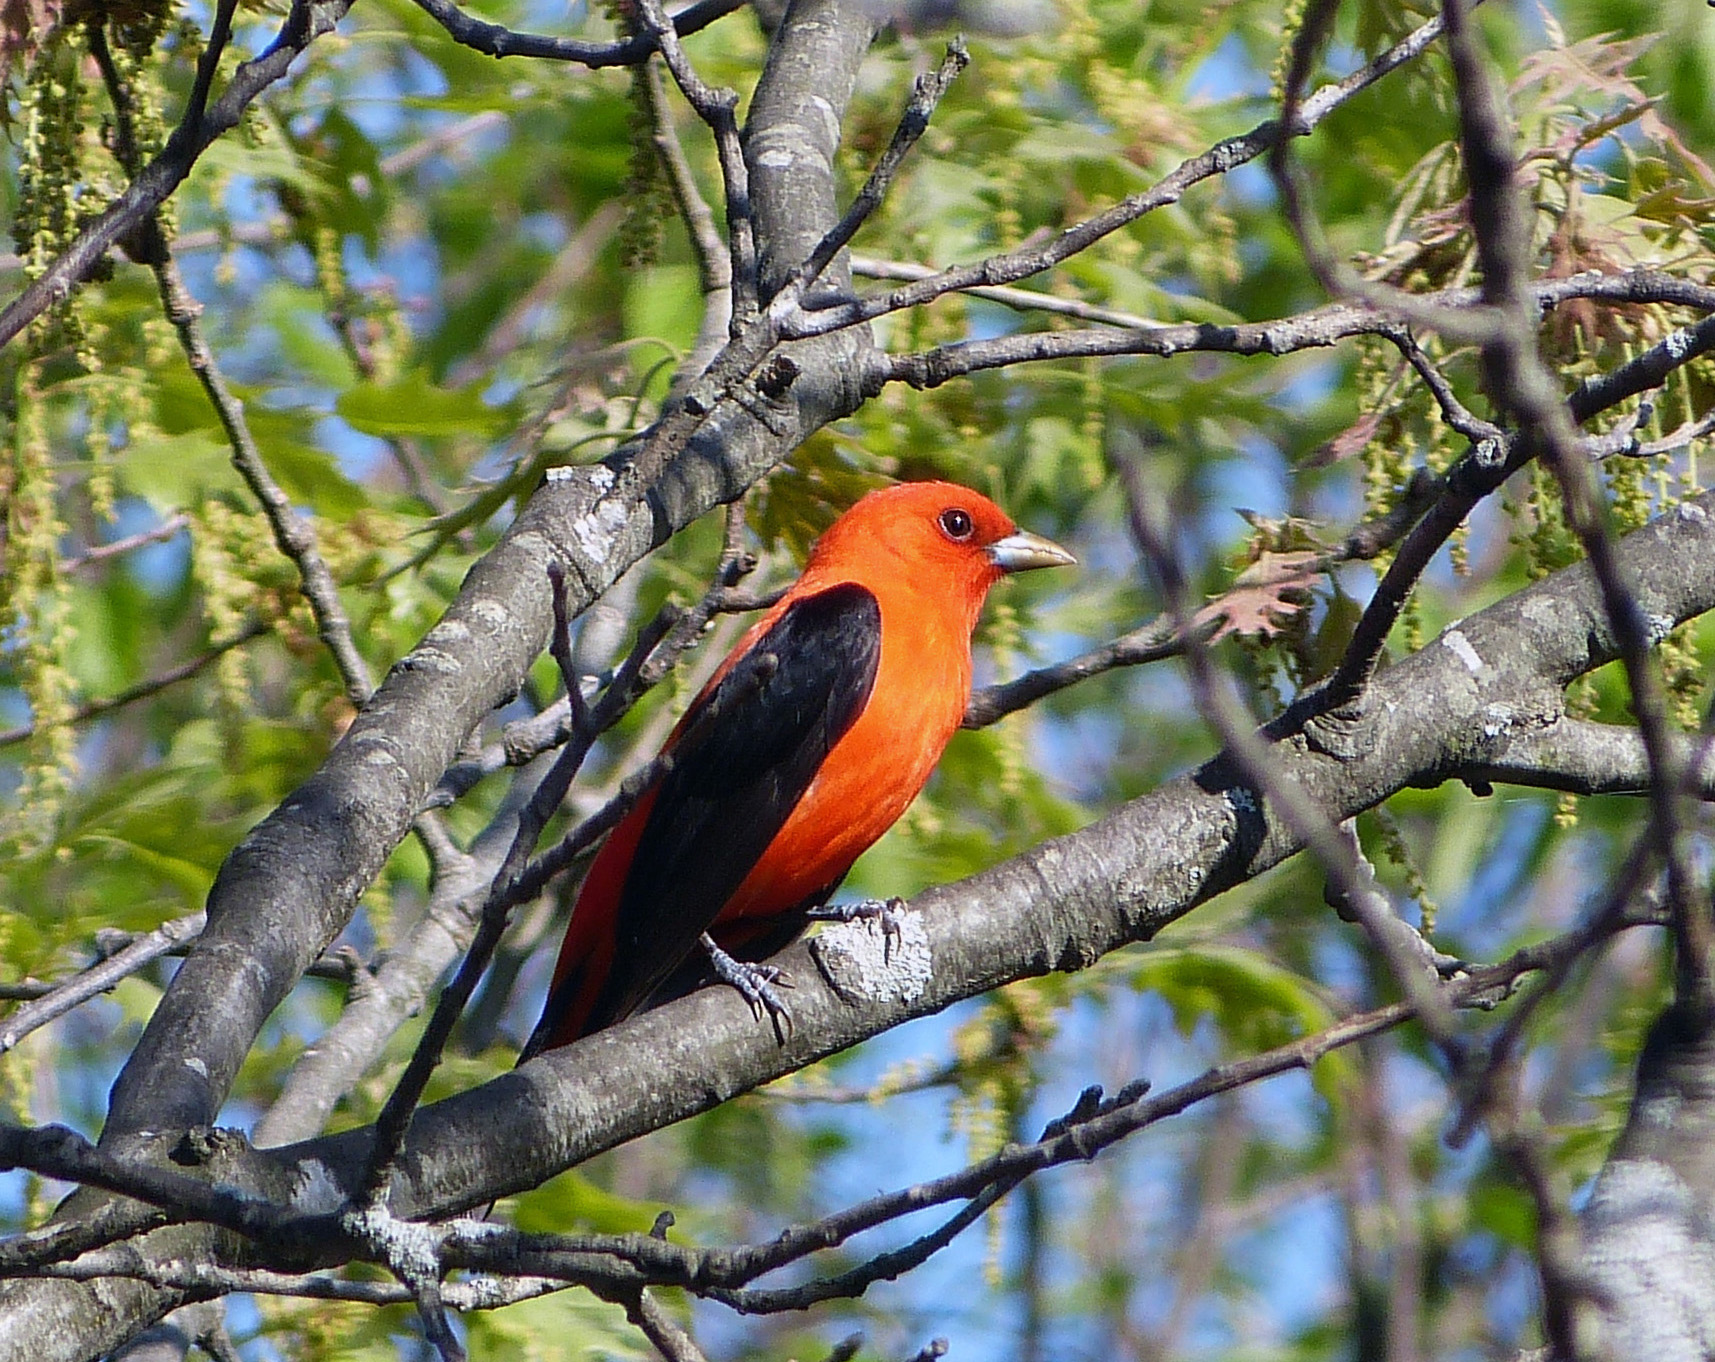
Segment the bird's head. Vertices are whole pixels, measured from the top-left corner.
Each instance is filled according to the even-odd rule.
[[[889,561],[927,582],[952,584],[977,606],[993,583],[1008,573],[1075,563],[1074,555],[1048,539],[1019,529],[1007,514],[986,496],[956,484],[938,481],[903,483],[870,493],[857,502],[827,530],[812,551],[808,568],[839,572],[860,564]]]

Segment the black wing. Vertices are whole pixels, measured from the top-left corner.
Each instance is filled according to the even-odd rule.
[[[881,609],[873,594],[857,584],[841,584],[795,602],[689,713],[675,750],[676,764],[663,781],[632,859],[618,910],[618,939],[613,968],[584,1030],[586,1034],[620,1019],[641,1004],[685,959],[786,821],[830,751],[857,718],[872,691],[880,660]]]

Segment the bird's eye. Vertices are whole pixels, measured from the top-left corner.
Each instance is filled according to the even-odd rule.
[[[963,509],[954,507],[943,511],[939,518],[939,524],[948,537],[957,541],[969,539],[974,530],[974,523],[970,514]]]

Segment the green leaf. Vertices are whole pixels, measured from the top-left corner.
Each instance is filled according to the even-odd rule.
[[[117,478],[123,490],[146,500],[157,513],[167,515],[194,504],[211,491],[232,486],[237,479],[230,462],[230,448],[210,430],[195,430],[177,434],[148,434],[128,445],[117,465]]]
[[[1141,954],[1129,975],[1134,986],[1157,993],[1169,1006],[1181,1031],[1188,1036],[1204,1019],[1214,1024],[1237,1052],[1252,1052],[1285,1044],[1331,1026],[1336,1016],[1312,981],[1257,952],[1237,946],[1210,944],[1171,946],[1153,944]],[[1311,1076],[1319,1090],[1331,1100],[1350,1075],[1349,1066],[1337,1050],[1320,1060]]]
[[[512,1200],[514,1225],[525,1233],[562,1233],[575,1226],[601,1233],[618,1234],[648,1232],[663,1207],[639,1201],[605,1190],[580,1173],[572,1170]]]
[[[703,303],[696,268],[688,264],[658,264],[629,272],[625,281],[624,306],[626,331],[631,337],[658,339],[682,352],[689,350],[695,342],[703,313]],[[657,356],[640,357],[646,365],[653,364]]]
[[[335,404],[335,411],[358,431],[381,437],[429,437],[453,434],[469,434],[492,440],[513,427],[518,415],[507,407],[490,406],[483,401],[476,385],[456,390],[440,387],[422,370],[414,370],[390,384],[363,383],[340,395]]]
[[[178,888],[187,905],[194,908],[205,900],[214,877],[205,867],[117,836],[91,833],[79,840],[84,843],[110,846],[120,850],[129,858]]]

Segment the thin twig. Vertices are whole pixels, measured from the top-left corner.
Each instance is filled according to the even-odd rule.
[[[965,295],[998,303],[1019,311],[1038,311],[1131,330],[1151,330],[1163,325],[1159,320],[1088,302],[1025,289],[1002,286],[973,286],[959,291]],[[854,253],[850,258],[852,273],[858,277],[881,280],[920,281],[936,277],[941,272],[932,266],[890,260]]]
[[[94,1145],[73,1130],[57,1125],[29,1128],[0,1124],[0,1172],[20,1168],[69,1182],[96,1187],[165,1209],[173,1215],[202,1220],[251,1237],[264,1237],[301,1222],[301,1215],[232,1188],[211,1184],[159,1164],[128,1161]]]
[[[1293,157],[1290,137],[1279,137],[1269,149],[1266,165],[1281,202],[1282,212],[1297,241],[1299,249],[1323,288],[1333,296],[1349,296],[1357,293],[1350,272],[1334,254],[1308,202],[1299,168]],[[1304,101],[1303,92],[1313,67],[1331,33],[1338,0],[1313,0],[1304,8],[1290,46],[1288,65],[1283,84],[1281,126],[1294,130]]]
[[[1191,1081],[1161,1093],[1106,1103],[1030,1145],[1012,1147],[954,1174],[877,1197],[808,1225],[792,1227],[767,1244],[697,1256],[678,1265],[681,1270],[723,1289],[707,1291],[708,1296],[750,1313],[797,1309],[839,1294],[826,1279],[767,1293],[733,1288],[800,1259],[816,1249],[842,1244],[854,1235],[929,1206],[981,1196],[993,1188],[1051,1166],[1088,1159],[1135,1132],[1216,1096],[1285,1072],[1311,1069],[1322,1056],[1411,1020],[1416,1014],[1411,1002],[1401,1001],[1348,1017],[1315,1034],[1262,1053],[1215,1066]],[[1590,944],[1584,932],[1578,931],[1520,950],[1499,964],[1480,966],[1437,986],[1438,1003],[1447,1008],[1487,1007],[1509,994],[1522,976],[1548,968],[1568,953],[1582,953]],[[872,1271],[839,1279],[846,1291],[859,1290],[882,1274]],[[886,1268],[904,1270],[901,1262],[888,1258]]]
[[[1388,637],[1413,587],[1434,557],[1478,503],[1536,456],[1537,445],[1514,434],[1476,442],[1437,483],[1437,497],[1428,514],[1411,528],[1361,616],[1338,668],[1322,691],[1322,702],[1334,709],[1357,701],[1380,659]],[[1715,349],[1715,315],[1678,330],[1618,368],[1580,383],[1564,400],[1572,420],[1581,423],[1618,404],[1660,386],[1678,368]],[[1715,291],[1696,288],[1691,296],[1654,270],[1615,276],[1584,275],[1579,282],[1582,295],[1627,303],[1642,293],[1645,300],[1715,309]],[[1530,290],[1538,308],[1568,299],[1558,281],[1538,281]]]
[[[1183,654],[1187,641],[1172,613],[1166,613],[1103,646],[1064,662],[1028,672],[1014,680],[975,690],[961,725],[980,729],[1061,689],[1119,667],[1145,665]],[[1354,528],[1339,545],[1300,567],[1303,574],[1314,575],[1329,572],[1344,563],[1373,559],[1395,543],[1409,528],[1435,494],[1435,478],[1420,469],[1391,510]],[[1216,597],[1205,611],[1206,624],[1196,627],[1199,637],[1207,639],[1219,626],[1215,616],[1224,597]]]
[[[164,542],[174,538],[189,525],[189,517],[181,512],[169,517],[155,528],[92,547],[81,554],[64,560],[60,565],[63,571],[74,571],[98,565],[115,557],[147,546]]]
[[[1633,397],[1660,387],[1675,370],[1715,349],[1715,315],[1708,315],[1698,322],[1676,330],[1625,364],[1581,381],[1566,401],[1574,421],[1580,423]],[[1642,271],[1620,276],[1604,276],[1590,282],[1594,291],[1584,296],[1616,302],[1629,302],[1633,284],[1647,296],[1643,299],[1698,308],[1706,313],[1715,313],[1715,289],[1686,291],[1666,286],[1667,277],[1655,271]],[[1603,282],[1612,280],[1613,288],[1601,287]]]
[[[1057,664],[1032,670],[1008,682],[992,685],[973,692],[961,724],[965,728],[980,729],[1073,684],[1120,667],[1144,665],[1181,655],[1186,644],[1176,621],[1165,614],[1103,646]],[[1204,635],[1212,633],[1219,625],[1213,620],[1201,628]]]
[[[1193,644],[1185,653],[1197,707],[1248,784],[1277,810],[1280,817],[1323,867],[1342,906],[1361,923],[1432,1038],[1445,1047],[1457,1043],[1452,1013],[1434,988],[1435,964],[1426,943],[1396,915],[1353,849],[1352,842],[1301,787],[1280,774],[1264,740],[1257,735],[1250,720],[1224,690],[1206,650]],[[1121,465],[1132,531],[1184,633],[1191,633],[1185,580],[1161,508],[1150,497],[1135,463]]]
[[[218,0],[209,39],[199,57],[197,71],[187,103],[181,126],[194,126],[203,121],[216,74],[230,36],[237,7],[237,0]],[[137,173],[128,167],[129,173]]]
[[[427,162],[439,162],[448,151],[460,143],[492,130],[497,131],[508,126],[510,115],[497,109],[487,109],[435,128],[416,141],[380,159],[378,168],[383,177],[390,180],[407,173]],[[182,238],[179,244],[181,251],[186,247]]]
[[[511,908],[521,901],[516,884],[541,831],[559,807],[599,730],[593,722],[582,723],[520,812],[515,835],[490,889],[477,930],[455,977],[441,995],[423,1035],[376,1122],[374,1142],[357,1194],[358,1205],[371,1209],[381,1207],[404,1146],[412,1117],[455,1025],[503,934]],[[568,626],[565,579],[557,561],[549,568],[555,599],[556,636],[564,632]],[[570,656],[570,642],[556,639],[557,655]],[[568,687],[576,687],[576,677],[567,677]]]
[[[230,651],[269,633],[272,626],[261,619],[252,619],[245,624],[237,634],[190,659],[113,695],[86,702],[76,708],[62,722],[69,725],[79,724],[155,695],[172,686],[195,677]],[[31,723],[0,732],[0,747],[27,741],[37,730],[37,724]]]
[[[0,313],[0,347],[8,343],[34,320],[85,280],[114,245],[132,235],[181,183],[208,145],[236,125],[245,110],[263,91],[286,74],[294,58],[319,37],[335,28],[353,0],[295,0],[276,37],[258,57],[240,64],[218,99],[207,103],[225,40],[224,22],[230,18],[236,0],[222,0],[209,44],[205,47],[187,111],[159,154],[135,176],[125,190]]]
[[[660,64],[652,59],[644,65],[640,91],[650,116],[651,140],[666,176],[672,196],[688,231],[699,272],[701,289],[705,296],[732,288],[732,258],[721,236],[713,214],[696,183],[694,174],[673,124]]]
[[[1567,519],[1583,547],[1616,638],[1638,727],[1654,778],[1650,797],[1654,832],[1665,856],[1669,902],[1675,915],[1681,997],[1705,1016],[1715,1012],[1715,926],[1681,833],[1687,824],[1684,772],[1669,738],[1665,696],[1652,654],[1658,628],[1644,618],[1630,584],[1623,579],[1606,513],[1587,459],[1579,457],[1575,420],[1537,350],[1528,286],[1532,214],[1515,183],[1513,134],[1503,101],[1461,0],[1447,0],[1444,10],[1459,107],[1474,236],[1489,302],[1509,322],[1483,350],[1492,390],[1513,409],[1540,446],[1560,486]],[[1573,1338],[1570,1312],[1549,1330],[1555,1346],[1570,1350]],[[1556,1270],[1545,1247],[1545,1273]],[[1570,1296],[1560,1302],[1571,1311]]]
[[[548,851],[520,871],[511,892],[520,903],[540,893],[554,877],[570,867],[589,848],[623,819],[643,796],[674,769],[676,754],[669,748],[628,775],[604,807],[578,825]],[[772,674],[766,667],[758,666],[744,684],[735,684],[718,696],[711,696],[699,715],[700,724],[712,724],[729,709],[745,702]]]
[[[1536,456],[1536,445],[1512,432],[1499,439],[1480,439],[1437,482],[1428,514],[1412,526],[1362,614],[1339,666],[1322,691],[1322,702],[1334,709],[1357,701],[1380,659],[1389,635],[1415,585],[1436,554],[1476,505]],[[1565,399],[1565,409],[1578,424],[1633,397],[1660,387],[1675,370],[1715,349],[1715,315],[1675,332],[1615,369],[1581,382]],[[1657,271],[1639,271],[1617,276],[1586,275],[1578,279],[1579,295],[1616,302],[1651,301],[1698,307],[1715,312],[1715,291],[1694,286],[1690,294]],[[1538,308],[1569,300],[1562,281],[1538,281],[1530,290]],[[1464,299],[1475,299],[1469,291],[1460,291]],[[1461,305],[1449,295],[1445,305]]]
[[[427,1338],[444,1362],[466,1362],[467,1354],[452,1328],[439,1279],[434,1276],[418,1276],[414,1273],[401,1278],[410,1290]]]
[[[163,311],[177,333],[187,361],[216,411],[230,448],[234,466],[254,494],[271,526],[277,547],[298,567],[300,588],[316,622],[318,634],[341,676],[347,698],[354,708],[363,706],[374,689],[369,669],[355,645],[337,585],[320,552],[314,528],[299,515],[273,477],[250,430],[241,403],[232,392],[201,330],[201,306],[187,288],[152,208],[143,214],[139,227],[146,230],[146,258],[156,278]],[[144,171],[134,130],[134,97],[108,53],[100,24],[94,26],[91,44],[115,109],[117,154],[134,184]],[[445,829],[427,813],[416,820],[416,830],[438,874],[460,854]],[[223,0],[217,12],[212,50],[226,41],[236,0]],[[198,120],[212,69],[205,56],[191,104]]]
[[[735,541],[735,526],[743,527],[741,503],[733,503],[728,510],[728,545],[706,592],[688,611],[669,603],[641,633],[626,660],[611,673],[594,679],[607,697],[594,721],[602,725],[596,736],[628,713],[632,705],[673,670],[686,652],[700,640],[714,615],[763,608],[774,603],[775,592],[754,598],[738,591],[736,585],[756,567],[756,558]],[[451,766],[429,798],[432,807],[453,803],[486,777],[510,766],[521,766],[570,740],[575,730],[569,693],[533,717],[507,726],[499,743],[486,746],[477,758]]]
[[[753,558],[742,550],[742,507],[729,507],[726,550],[714,584],[698,608],[677,619],[664,613],[656,622],[666,645],[663,661],[655,661],[656,639],[640,640],[594,707],[585,709],[573,654],[564,571],[557,561],[549,566],[556,621],[551,646],[571,701],[572,731],[568,742],[519,813],[515,835],[490,888],[477,929],[457,974],[442,994],[417,1047],[376,1122],[375,1140],[360,1186],[359,1203],[371,1208],[381,1205],[403,1147],[412,1116],[450,1036],[501,938],[512,908],[535,897],[555,872],[542,870],[548,855],[531,864],[528,857],[596,740],[629,709],[643,690],[658,682],[678,656],[693,642],[723,593],[756,565]],[[661,757],[623,785],[634,801],[645,787],[640,783],[652,768],[664,769]],[[591,842],[609,825],[590,831],[603,814],[581,826]],[[750,692],[738,689],[725,703],[740,703]],[[617,799],[604,812],[617,822]],[[723,707],[711,703],[706,712],[711,720]]]
[[[1654,781],[1651,796],[1652,834],[1665,854],[1669,895],[1679,936],[1681,980],[1706,1014],[1715,1004],[1715,981],[1706,901],[1697,890],[1678,834],[1682,824],[1680,771],[1667,742],[1664,696],[1650,658],[1651,634],[1628,584],[1623,582],[1588,460],[1578,457],[1575,420],[1536,348],[1536,317],[1528,291],[1534,214],[1516,186],[1514,141],[1511,124],[1463,0],[1445,0],[1443,11],[1455,84],[1474,242],[1482,269],[1485,300],[1500,321],[1481,351],[1489,389],[1519,420],[1560,484],[1567,518],[1582,544],[1615,636]],[[1489,1133],[1524,1179],[1537,1213],[1536,1247],[1545,1334],[1557,1356],[1580,1358],[1581,1319],[1593,1306],[1582,1268],[1582,1248],[1561,1192],[1554,1187],[1536,1123],[1523,1115],[1516,1063],[1503,1059],[1482,1072],[1480,1092],[1466,1098],[1488,1116]]]
[[[251,432],[240,401],[233,394],[200,328],[201,306],[190,293],[151,211],[142,219],[152,236],[146,257],[155,275],[164,313],[177,332],[186,359],[217,414],[231,450],[233,464],[263,508],[280,551],[294,562],[321,636],[344,680],[347,697],[355,707],[364,703],[373,689],[367,666],[358,653],[331,574],[320,554],[313,529],[298,516],[287,496],[272,477]],[[134,126],[134,94],[126,84],[107,47],[103,23],[91,23],[91,48],[104,79],[115,114],[115,152],[123,168],[134,180],[144,169]],[[200,118],[215,64],[228,36],[236,0],[223,0],[217,9],[213,36],[199,72],[186,117]]]
[[[687,1332],[675,1322],[662,1306],[659,1300],[646,1289],[641,1289],[626,1304],[628,1318],[649,1340],[666,1362],[707,1362],[706,1357]]]
[[[129,1244],[106,1249],[94,1249],[68,1262],[45,1263],[11,1270],[12,1277],[36,1277],[75,1281],[127,1278],[165,1289],[206,1292],[259,1294],[381,1305],[414,1304],[410,1289],[392,1281],[344,1279],[323,1273],[293,1273],[264,1268],[239,1268],[183,1259],[159,1260],[148,1257]],[[459,1311],[498,1308],[567,1289],[567,1283],[540,1277],[484,1276],[441,1286],[444,1305]]]
[[[0,1271],[10,1276],[21,1275],[44,1265],[75,1259],[83,1254],[144,1233],[167,1222],[167,1214],[157,1207],[134,1199],[120,1202],[110,1202],[94,1215],[49,1222],[41,1227],[0,1239]]]
[[[1715,429],[1715,410],[1711,410],[1701,418],[1686,422],[1657,441],[1638,443],[1626,453],[1639,457],[1652,457],[1674,452],[1710,435]]]
[[[961,37],[948,44],[945,56],[936,71],[920,75],[889,143],[840,221],[823,236],[802,266],[795,279],[800,297],[807,297],[838,252],[845,247],[881,203],[906,156],[927,129],[934,112],[950,86],[969,63],[969,53]]]
[[[0,1025],[0,1055],[8,1052],[31,1032],[59,1018],[82,1003],[114,987],[118,982],[201,934],[207,916],[201,911],[171,920],[138,937],[113,954],[58,985],[37,1000],[17,1010]]]
[[[439,23],[455,41],[493,57],[519,56],[576,63],[593,69],[637,64],[647,59],[657,47],[647,34],[637,34],[607,42],[522,33],[469,16],[448,0],[415,0],[419,7]],[[739,8],[744,0],[699,0],[672,17],[671,28],[678,37],[689,36]]]
[[[1381,333],[1398,348],[1405,359],[1417,373],[1434,398],[1447,425],[1473,443],[1501,437],[1504,433],[1499,426],[1476,416],[1460,400],[1451,385],[1420,345],[1408,326],[1402,326],[1394,333]]]
[[[1032,1145],[1013,1146],[956,1173],[871,1199],[814,1223],[790,1228],[767,1242],[733,1249],[696,1251],[646,1235],[524,1235],[470,1222],[402,1227],[435,1262],[437,1272],[463,1267],[580,1281],[607,1294],[648,1284],[679,1285],[750,1312],[795,1308],[830,1295],[831,1278],[778,1292],[745,1290],[745,1283],[908,1213],[952,1201],[991,1203],[995,1190],[1051,1166],[1090,1158],[1133,1133],[1216,1095],[1295,1069],[1308,1069],[1330,1051],[1403,1023],[1415,1014],[1410,1002],[1399,1002],[1351,1017],[1279,1048],[1211,1068],[1198,1078],[1154,1097],[1129,1088],[1108,1102],[1090,1094]],[[0,1127],[0,1165],[22,1167],[152,1201],[176,1215],[204,1219],[261,1239],[310,1231],[311,1223],[292,1212],[153,1165],[123,1164],[66,1130]],[[1444,1007],[1489,1006],[1511,993],[1520,979],[1588,949],[1593,938],[1624,930],[1631,923],[1603,918],[1566,935],[1522,949],[1498,964],[1478,966],[1438,987]],[[301,1276],[199,1281],[204,1288],[253,1289],[347,1299],[404,1300],[400,1287]],[[57,1276],[124,1275],[176,1283],[188,1265],[107,1262],[53,1270]],[[44,1239],[37,1233],[0,1243],[0,1263],[13,1272],[44,1266],[54,1255],[20,1250],[24,1240]],[[385,1260],[377,1234],[347,1224],[359,1255]],[[467,1303],[456,1286],[446,1288],[446,1302],[463,1309]],[[49,1237],[60,1247],[81,1252],[62,1235]],[[493,1299],[468,1301],[473,1307],[504,1302]],[[894,1260],[884,1257],[869,1264],[872,1271]],[[468,1283],[473,1296],[493,1289]],[[956,1218],[962,1225],[970,1216],[968,1206]]]
[[[1158,323],[1131,329],[1108,327],[1019,332],[991,338],[953,342],[921,352],[884,356],[878,361],[882,379],[926,390],[972,374],[1022,363],[1124,356],[1170,358],[1187,354],[1282,355],[1331,346],[1351,337],[1375,335],[1396,343],[1409,319],[1363,300],[1343,300],[1276,319],[1220,325],[1209,323]],[[1675,369],[1715,347],[1715,316],[1671,335],[1629,363],[1580,385],[1568,400],[1578,420],[1659,385]],[[1540,309],[1583,298],[1625,303],[1659,303],[1715,310],[1715,290],[1651,270],[1608,276],[1589,274],[1574,280],[1537,280],[1530,291]],[[1417,301],[1444,314],[1482,307],[1480,292],[1462,287],[1419,296]],[[1442,386],[1443,410],[1451,425],[1475,433],[1486,428]]]
[[[1060,264],[1109,234],[1162,207],[1177,202],[1194,184],[1225,173],[1264,154],[1278,138],[1278,125],[1271,121],[1220,143],[1198,156],[1187,160],[1157,184],[1062,232],[1050,243],[989,258],[976,264],[950,268],[897,289],[803,312],[782,322],[782,336],[794,340],[866,323],[891,312],[917,307],[951,291],[1014,283]],[[1340,81],[1326,85],[1304,101],[1294,135],[1307,133],[1352,97],[1402,65],[1418,57],[1441,33],[1441,20],[1435,17],[1379,56]]]
[[[1602,900],[1567,939],[1582,939],[1585,949],[1569,949],[1546,969],[1489,1037],[1483,1054],[1469,1063],[1461,1077],[1463,1108],[1449,1132],[1449,1143],[1461,1144],[1483,1112],[1491,1086],[1503,1068],[1519,1059],[1518,1047],[1525,1028],[1543,1004],[1559,997],[1572,970],[1586,959],[1590,949],[1608,940],[1621,924],[1635,919],[1644,879],[1656,857],[1656,850],[1648,836],[1636,840],[1619,870],[1612,878]]]
[[[1458,315],[1439,311],[1407,292],[1364,279],[1333,251],[1306,195],[1302,173],[1292,155],[1288,139],[1282,139],[1270,149],[1267,165],[1281,202],[1282,210],[1308,264],[1326,291],[1335,296],[1359,298],[1400,315],[1407,320],[1465,341],[1486,343],[1494,339],[1506,323],[1488,304],[1491,300],[1485,291],[1484,307]],[[1292,126],[1310,68],[1331,32],[1339,0],[1315,0],[1306,10],[1293,42],[1283,99],[1283,123]],[[1443,16],[1444,29],[1453,22]]]
[[[164,310],[179,336],[189,364],[215,408],[230,446],[234,466],[262,507],[272,529],[277,547],[298,569],[302,591],[316,621],[318,633],[340,672],[347,698],[356,707],[365,703],[374,688],[369,668],[352,641],[351,628],[332,575],[320,553],[314,529],[296,511],[286,493],[273,478],[250,431],[241,403],[230,391],[221,370],[203,336],[199,320],[202,307],[189,292],[174,260],[169,256],[155,267]]]

